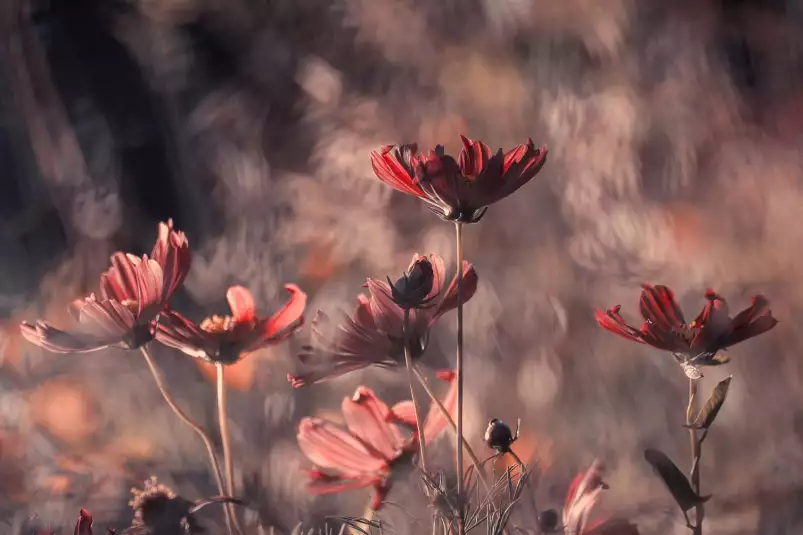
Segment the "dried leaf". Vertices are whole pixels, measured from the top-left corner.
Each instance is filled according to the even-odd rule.
[[[681,509],[685,512],[697,505],[706,502],[711,496],[700,497],[695,493],[686,477],[671,460],[661,451],[654,449],[646,449],[644,452],[644,457],[664,483]]]
[[[692,425],[686,426],[695,429],[707,429],[712,425],[715,420],[725,401],[728,391],[732,376],[729,377],[718,383],[705,405],[701,409],[694,421]]]

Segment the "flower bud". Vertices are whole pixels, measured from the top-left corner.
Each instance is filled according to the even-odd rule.
[[[426,257],[418,257],[411,265],[406,274],[404,275],[394,283],[390,283],[393,301],[402,309],[412,309],[425,307],[432,299],[428,297],[432,289],[434,281],[434,273],[432,265]]]
[[[515,440],[509,426],[499,419],[492,418],[489,423],[484,436],[485,441],[488,446],[500,453],[506,453],[510,451],[510,447]]]
[[[559,515],[555,509],[549,509],[541,512],[538,516],[538,525],[541,533],[553,533],[557,530],[559,519]]]

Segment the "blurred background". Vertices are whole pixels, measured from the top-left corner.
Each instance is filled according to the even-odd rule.
[[[688,318],[697,314],[705,287],[713,287],[740,310],[756,292],[768,295],[780,324],[771,333],[733,348],[731,365],[706,371],[702,392],[733,373],[729,398],[707,442],[702,468],[703,492],[716,495],[707,508],[707,535],[803,533],[803,337],[795,326],[803,307],[803,3],[796,0],[561,0],[3,0],[0,6],[0,317],[0,524],[5,534],[28,522],[69,528],[81,506],[93,512],[97,526],[127,526],[129,490],[153,474],[190,500],[215,493],[202,444],[165,406],[139,354],[111,351],[77,357],[48,354],[20,340],[18,322],[43,317],[64,326],[68,301],[94,290],[113,250],[147,253],[154,241],[157,222],[172,217],[194,250],[193,270],[174,306],[193,319],[224,312],[226,286],[242,283],[256,294],[263,315],[281,306],[284,282],[298,282],[311,296],[308,312],[351,310],[365,277],[399,276],[414,252],[439,254],[454,266],[453,228],[431,216],[422,203],[386,188],[372,175],[369,152],[384,144],[410,142],[459,150],[461,133],[507,149],[528,139],[549,145],[549,163],[534,180],[466,231],[466,253],[481,275],[478,292],[466,307],[467,381],[466,431],[478,452],[488,418],[523,419],[519,455],[539,462],[538,507],[560,507],[571,477],[597,457],[607,465],[609,486],[601,508],[628,516],[647,533],[687,533],[673,502],[641,457],[644,447],[660,447],[687,469],[688,439],[682,425],[688,383],[671,357],[603,332],[594,322],[592,309],[622,303],[625,316],[636,321],[639,282],[665,283],[675,289]],[[303,489],[305,460],[294,442],[298,420],[313,414],[339,419],[339,402],[360,384],[370,385],[391,403],[408,397],[405,374],[374,369],[294,392],[286,380],[307,330],[292,342],[245,360],[228,375],[237,476],[260,506],[260,521],[283,535],[301,520],[314,525],[326,514],[361,515],[368,492],[313,499]],[[213,372],[181,354],[153,347],[178,402],[210,428],[215,429]],[[448,366],[454,359],[454,314],[439,323],[423,365],[430,370]],[[424,519],[426,512],[414,477],[409,486],[397,486],[388,498]],[[451,440],[436,447],[444,468],[449,467]],[[396,522],[401,534],[418,530],[408,520]],[[221,513],[204,510],[206,525],[214,526]]]

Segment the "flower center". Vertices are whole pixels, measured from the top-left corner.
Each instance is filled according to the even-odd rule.
[[[234,329],[237,324],[236,320],[231,316],[222,316],[214,315],[203,320],[200,326],[200,328],[206,332],[218,334],[228,332]]]

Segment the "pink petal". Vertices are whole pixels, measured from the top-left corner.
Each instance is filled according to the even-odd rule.
[[[249,290],[242,286],[231,286],[227,292],[227,298],[233,317],[237,323],[246,324],[256,320],[256,309],[253,297]]]
[[[38,321],[34,324],[23,322],[20,327],[22,336],[29,342],[51,352],[64,354],[77,353],[86,353],[106,348],[119,342],[121,338],[113,337],[103,339],[79,333],[70,333],[56,328],[46,322]]]
[[[439,407],[433,403],[430,408],[425,420],[424,435],[427,443],[435,439],[438,435],[444,431],[448,424],[447,420],[443,415]],[[439,379],[449,382],[449,389],[442,400],[442,404],[447,410],[454,421],[457,410],[457,373],[453,370],[442,370],[435,373]]]
[[[265,337],[270,338],[279,337],[284,338],[299,328],[303,323],[303,315],[307,301],[307,294],[294,284],[288,284],[284,287],[290,294],[290,298],[280,310],[271,317],[266,326]]]
[[[357,477],[381,473],[387,470],[387,462],[373,455],[363,443],[348,432],[329,421],[318,418],[304,418],[300,423],[297,437],[299,446],[302,451],[315,465],[328,469],[337,470],[347,477]]]
[[[367,284],[371,296],[370,303],[372,317],[377,327],[384,332],[393,336],[400,336],[403,326],[403,312],[392,300],[390,286],[385,282],[379,281],[372,279],[368,279]]]
[[[417,423],[415,415],[415,407],[412,401],[408,401],[397,402],[391,409],[389,417],[389,421],[396,421],[412,427],[416,427]]]
[[[198,325],[172,310],[166,310],[160,317],[156,332],[156,340],[165,345],[179,350],[188,355],[198,358],[208,359],[208,350],[212,350],[214,346],[214,341],[209,333],[202,331]]]
[[[386,404],[379,399],[372,390],[366,387],[358,387],[353,397],[344,399],[342,405],[342,411],[348,427],[351,433],[362,441],[378,455],[389,462],[397,457],[404,443],[404,439],[397,428],[388,422],[390,411]]]

